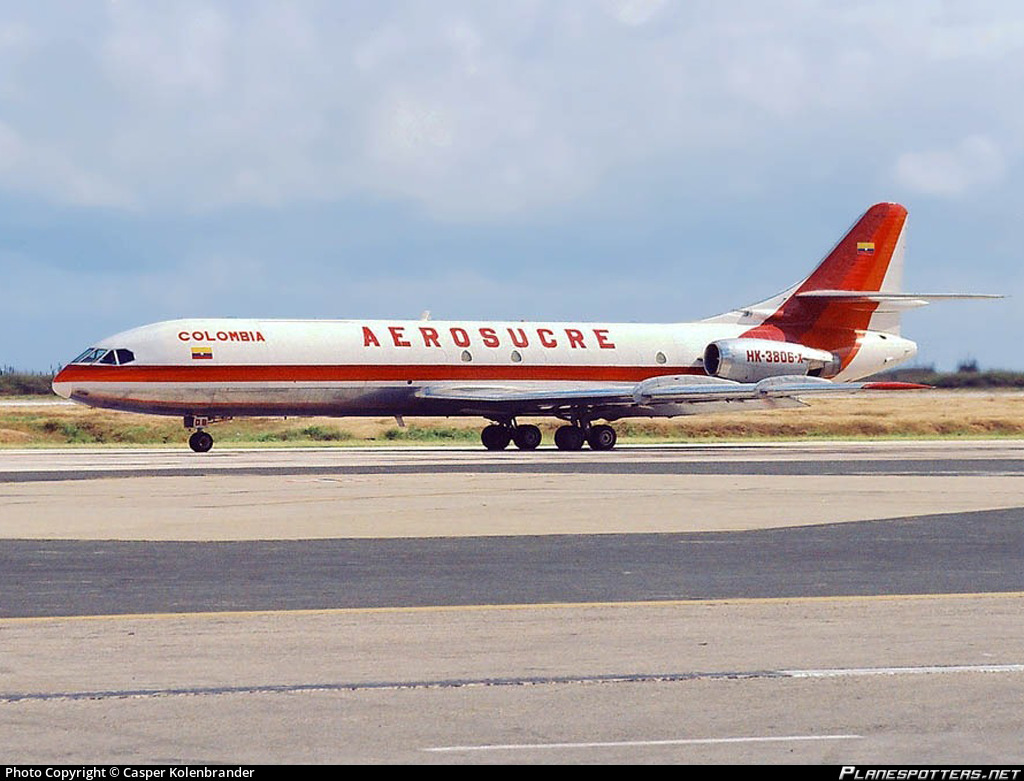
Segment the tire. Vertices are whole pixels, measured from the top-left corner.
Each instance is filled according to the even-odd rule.
[[[211,435],[204,431],[197,431],[190,436],[189,441],[189,446],[194,452],[201,453],[209,452],[213,445],[213,439]]]
[[[587,440],[591,449],[598,451],[607,451],[613,449],[617,441],[617,434],[612,426],[601,424],[591,427],[587,435]]]
[[[504,450],[509,445],[512,435],[510,429],[503,426],[495,425],[489,425],[482,430],[481,435],[481,441],[485,448],[489,450]]]
[[[558,428],[555,433],[555,443],[559,450],[573,451],[577,451],[582,449],[585,439],[584,432],[579,426],[567,425]]]
[[[539,446],[542,440],[542,434],[539,428],[533,425],[524,425],[515,427],[512,437],[513,441],[520,450],[534,450]]]

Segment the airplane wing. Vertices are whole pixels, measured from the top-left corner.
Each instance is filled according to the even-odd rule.
[[[898,390],[923,389],[930,386],[909,383],[887,382],[853,382],[837,383],[826,379],[806,376],[780,376],[767,378],[756,383],[743,383],[706,376],[682,375],[664,375],[650,378],[639,383],[591,384],[566,385],[551,383],[538,383],[517,385],[444,383],[424,386],[415,395],[420,398],[463,403],[470,407],[513,410],[546,411],[562,408],[656,407],[663,405],[698,404],[702,402],[749,401],[790,398],[795,399],[803,396],[876,390]]]

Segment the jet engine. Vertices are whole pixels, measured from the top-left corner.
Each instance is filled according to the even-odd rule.
[[[831,352],[797,344],[761,339],[737,338],[716,341],[707,346],[704,353],[704,369],[709,376],[743,382],[756,382],[769,377],[787,375],[808,375],[828,378],[837,375],[841,368],[840,358]]]

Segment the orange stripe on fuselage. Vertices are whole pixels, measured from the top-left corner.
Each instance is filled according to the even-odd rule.
[[[298,382],[462,381],[469,380],[638,382],[654,376],[705,373],[701,369],[693,367],[593,366],[512,366],[463,364],[449,365],[279,365],[125,366],[71,365],[61,370],[54,383],[211,383]]]

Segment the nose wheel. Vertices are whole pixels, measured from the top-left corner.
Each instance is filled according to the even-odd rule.
[[[213,437],[205,431],[200,430],[193,433],[189,439],[189,446],[194,452],[201,453],[209,452],[213,445]]]
[[[195,452],[200,453],[208,452],[212,448],[214,440],[212,436],[204,430],[206,426],[219,422],[231,420],[231,417],[218,417],[203,415],[185,415],[183,419],[184,427],[190,430],[194,430],[188,440],[190,448]]]

